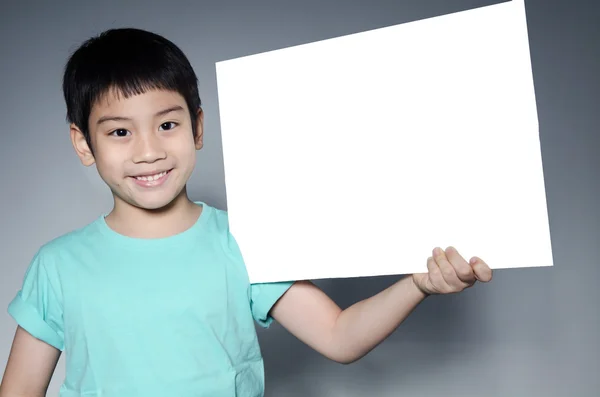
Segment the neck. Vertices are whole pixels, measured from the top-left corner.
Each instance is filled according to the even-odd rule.
[[[180,195],[171,202],[167,206],[151,210],[140,208],[125,202],[115,197],[113,210],[105,218],[107,225],[116,232],[134,238],[165,238],[183,232],[192,227],[200,215],[202,207],[189,200],[185,187]]]

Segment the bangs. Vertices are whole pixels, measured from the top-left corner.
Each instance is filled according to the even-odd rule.
[[[117,29],[105,32],[100,35],[85,42],[71,57],[66,66],[63,83],[63,90],[67,107],[67,120],[77,125],[88,136],[88,119],[93,105],[109,94],[127,98],[154,90],[166,90],[180,93],[185,98],[195,130],[195,114],[201,105],[197,85],[197,78],[190,63],[181,50],[168,40],[156,34],[136,29]]]

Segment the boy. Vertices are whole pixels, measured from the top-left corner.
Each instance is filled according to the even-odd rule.
[[[153,33],[134,29],[113,29],[87,41],[70,58],[65,69],[63,87],[72,144],[83,165],[94,165],[114,196],[114,210],[82,228],[59,237],[42,246],[31,261],[21,288],[7,309],[18,325],[0,390],[0,397],[44,396],[62,350],[66,353],[66,375],[59,394],[64,397],[87,396],[117,397],[152,396],[262,396],[264,392],[263,362],[253,321],[266,328],[274,320],[311,347],[332,360],[346,364],[358,360],[389,336],[427,295],[458,292],[479,281],[489,282],[492,272],[484,262],[475,258],[468,264],[454,248],[436,249],[427,262],[429,272],[403,278],[388,289],[343,311],[311,282],[301,281],[250,285],[240,250],[229,231],[226,212],[187,198],[186,183],[194,168],[196,152],[203,147],[203,113],[198,92],[196,75],[184,54],[173,43]]]

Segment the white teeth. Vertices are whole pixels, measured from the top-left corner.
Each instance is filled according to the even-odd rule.
[[[162,177],[168,173],[165,171],[158,174],[153,175],[149,176],[146,176],[134,177],[138,180],[145,181],[154,181],[161,178]]]

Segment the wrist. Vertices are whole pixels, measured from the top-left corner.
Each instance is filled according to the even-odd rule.
[[[416,275],[411,275],[411,284],[416,291],[417,294],[421,296],[422,299],[424,299],[430,296],[432,294],[422,288],[417,282],[414,276]]]

